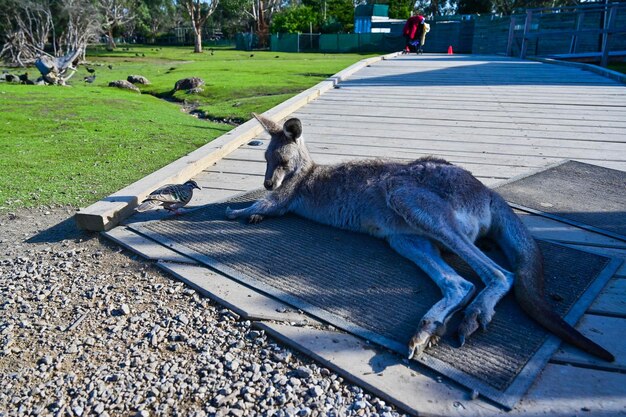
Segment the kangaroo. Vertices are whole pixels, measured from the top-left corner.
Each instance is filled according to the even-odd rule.
[[[230,219],[245,217],[252,223],[261,222],[265,216],[278,216],[291,212],[311,220],[343,229],[367,233],[386,240],[394,250],[414,263],[434,280],[444,296],[431,307],[421,319],[414,335],[409,341],[408,357],[420,356],[427,347],[438,342],[451,315],[465,307],[464,316],[457,330],[461,345],[479,328],[485,329],[494,316],[496,304],[514,287],[516,299],[526,313],[545,328],[563,340],[607,361],[615,361],[612,354],[583,335],[552,311],[543,296],[543,262],[541,252],[529,232],[500,195],[486,187],[469,172],[442,159],[427,157],[408,162],[377,159],[328,165],[315,164],[305,144],[300,120],[292,117],[281,126],[264,116],[253,114],[271,136],[265,157],[267,163],[264,186],[270,192],[247,208],[235,210],[228,207],[225,215]],[[474,298],[475,286],[462,277],[444,261],[441,255],[442,250],[453,252],[468,263],[486,285]],[[474,242],[480,237],[488,237],[498,244],[514,268],[514,273],[504,269],[479,250]]]

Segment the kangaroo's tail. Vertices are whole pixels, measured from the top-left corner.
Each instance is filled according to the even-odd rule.
[[[514,266],[515,278],[514,290],[517,301],[527,314],[546,329],[561,339],[595,356],[611,362],[615,359],[611,353],[586,337],[565,321],[551,309],[544,296],[544,290],[543,259],[539,248],[527,229],[502,198],[494,193],[491,204],[492,212],[492,235],[497,240],[510,262]]]

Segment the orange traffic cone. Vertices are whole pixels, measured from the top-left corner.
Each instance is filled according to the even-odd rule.
[[[453,49],[451,45],[450,45],[448,49],[448,52],[446,52],[450,55],[454,54],[453,53]]]

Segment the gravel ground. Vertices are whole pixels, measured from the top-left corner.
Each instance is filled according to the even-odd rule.
[[[399,416],[398,412],[381,400],[344,381],[341,377],[280,345],[232,313],[177,282],[150,264],[98,236],[77,231],[71,218],[74,210],[66,208],[43,208],[0,215],[0,388],[0,417],[19,415],[64,416],[211,416],[316,416]]]

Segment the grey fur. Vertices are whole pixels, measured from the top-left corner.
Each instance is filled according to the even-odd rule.
[[[331,226],[370,234],[387,240],[393,249],[412,261],[429,275],[440,288],[443,296],[422,318],[418,329],[409,344],[409,357],[421,354],[426,347],[437,342],[452,314],[465,307],[463,319],[458,329],[461,343],[480,327],[485,329],[493,317],[495,306],[515,283],[515,293],[520,304],[531,317],[562,339],[606,360],[614,360],[611,354],[581,334],[550,310],[543,297],[543,275],[541,254],[533,238],[501,197],[481,183],[467,171],[441,159],[429,157],[409,162],[375,159],[332,165],[319,165],[313,162],[302,137],[302,125],[298,119],[288,119],[282,127],[264,116],[254,115],[272,136],[265,156],[267,163],[264,185],[271,192],[247,208],[238,210],[227,209],[227,218],[247,217],[252,224],[261,221],[264,216],[278,216],[288,212]],[[456,273],[440,256],[441,249],[456,253],[473,268],[485,284],[485,288],[474,297],[475,286]],[[503,269],[479,250],[473,242],[484,236],[497,241],[515,268],[515,274]]]

